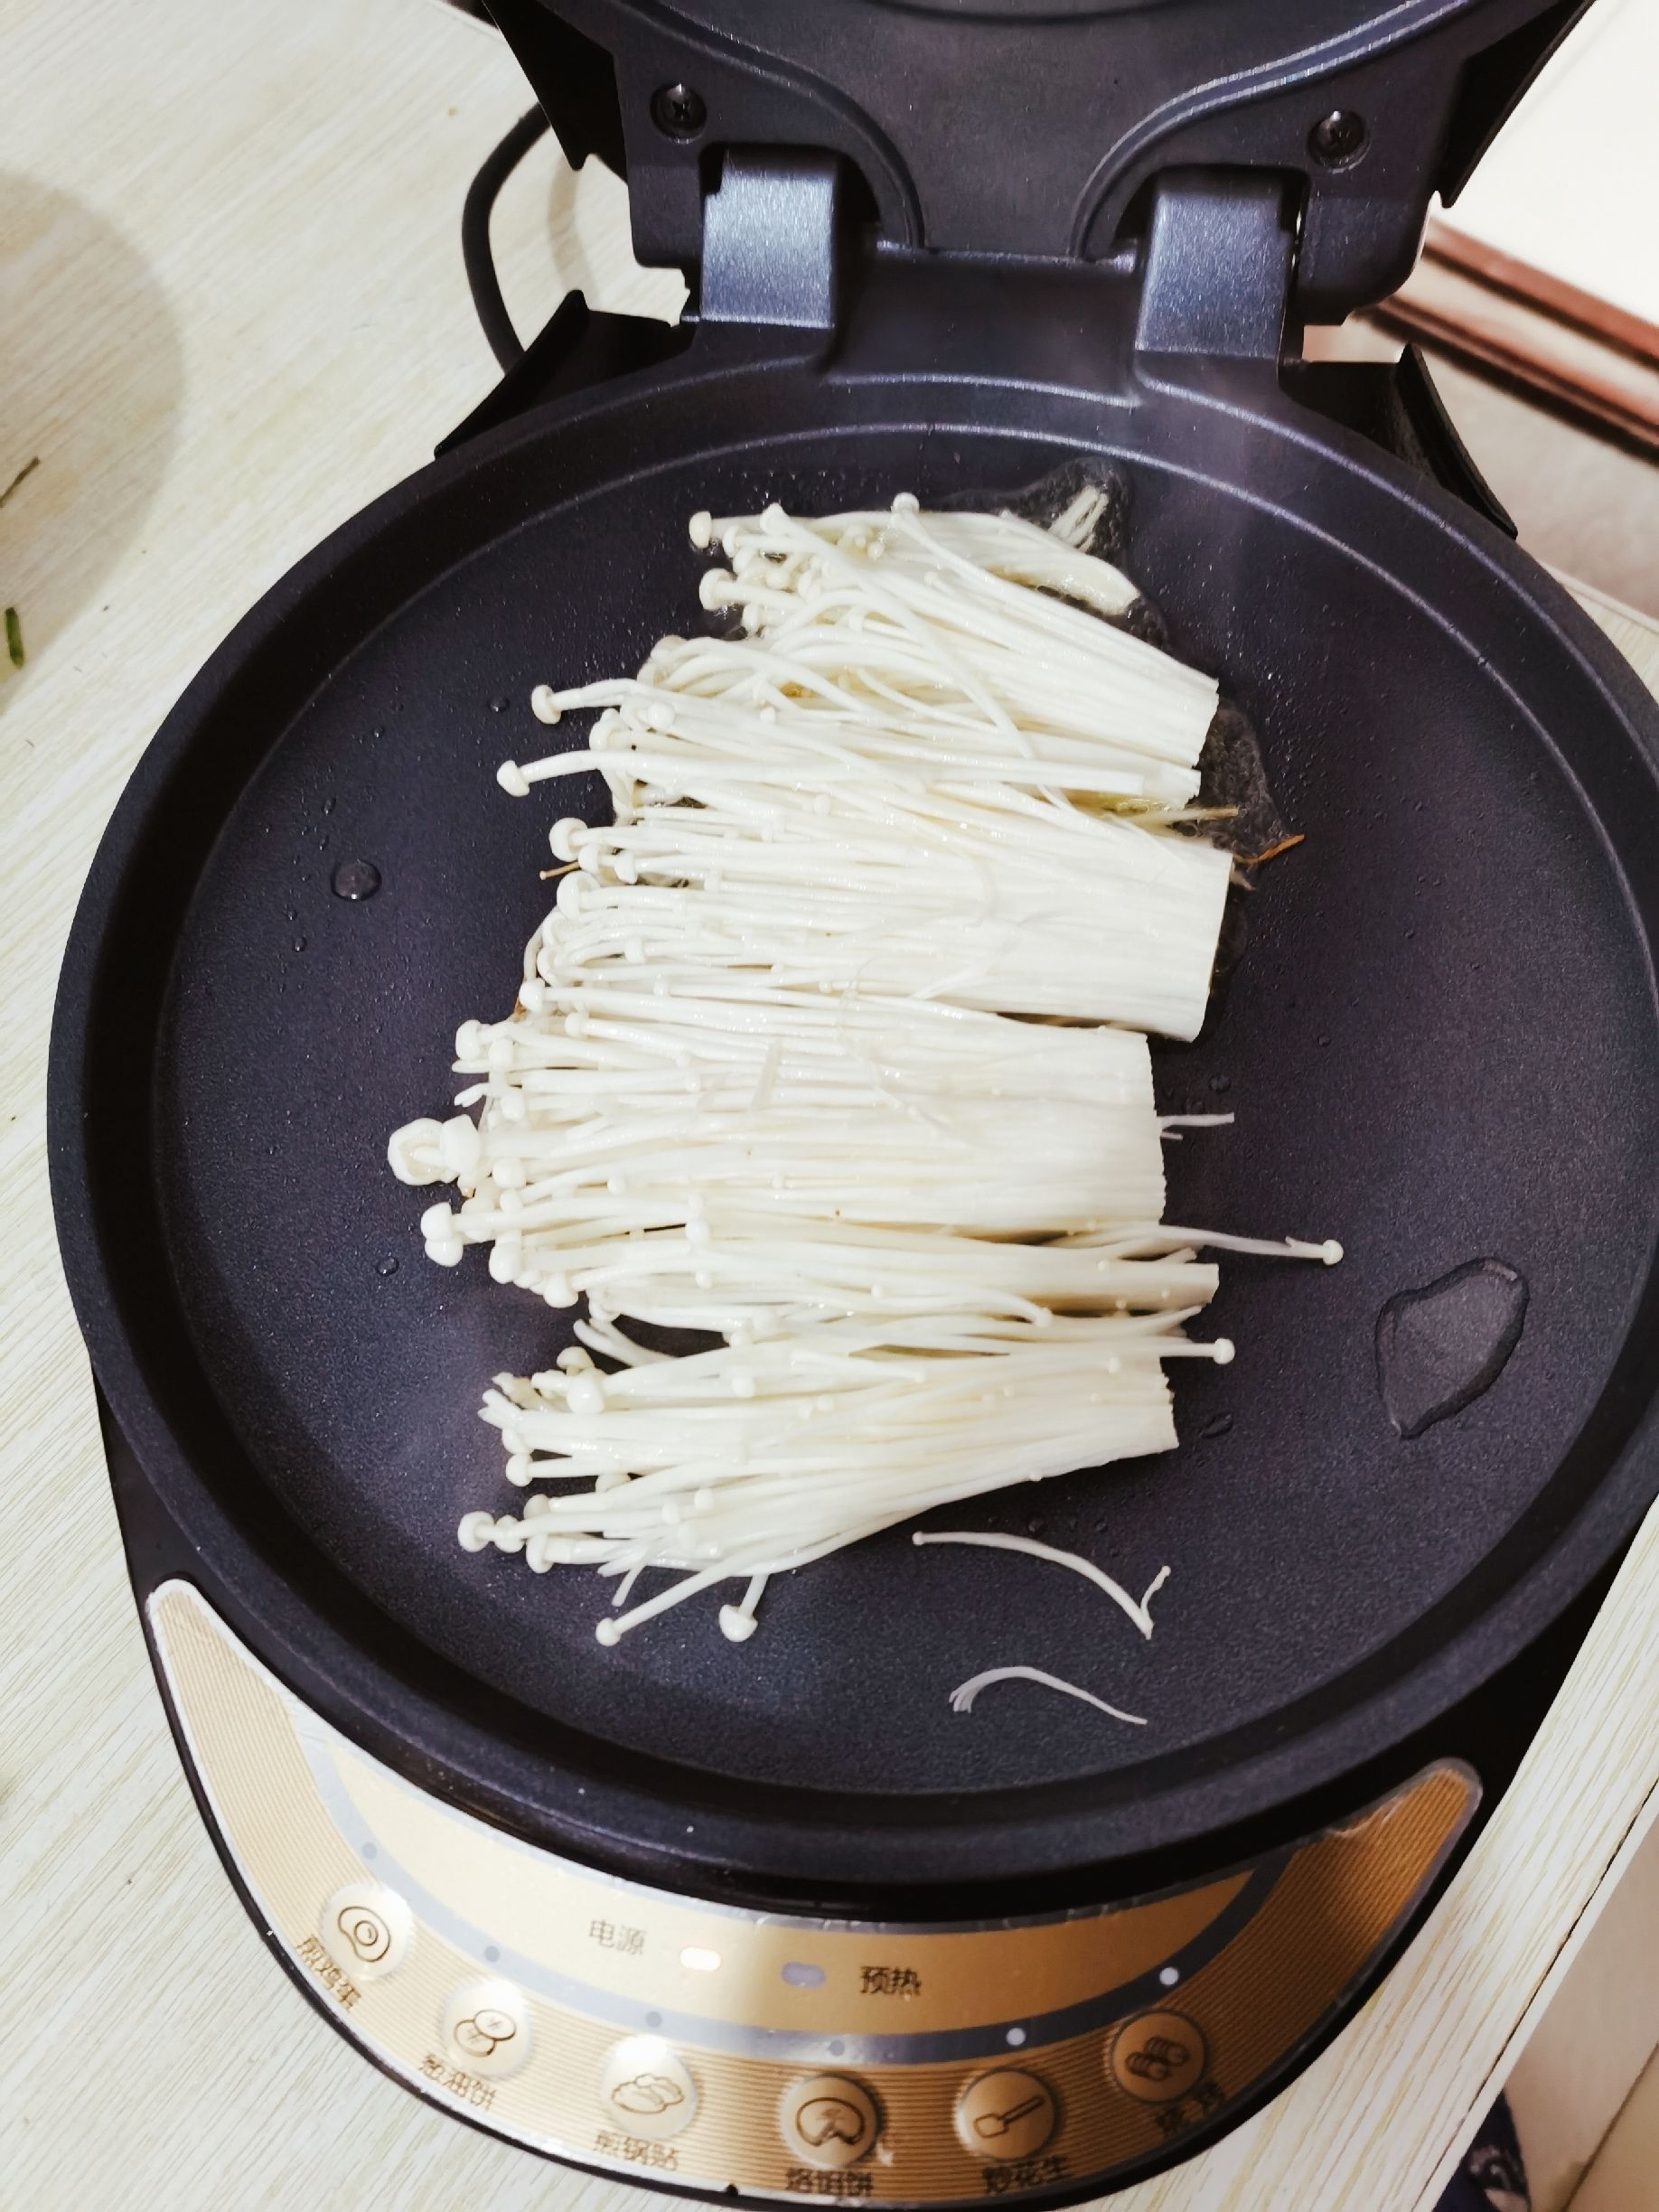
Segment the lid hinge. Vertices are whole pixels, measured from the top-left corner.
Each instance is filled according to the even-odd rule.
[[[1267,362],[1278,366],[1283,343],[1296,248],[1288,181],[1277,172],[1185,170],[1167,172],[1156,181],[1143,256],[1135,349],[1137,355]]]
[[[828,331],[835,325],[839,299],[839,239],[842,169],[837,157],[807,149],[733,147],[725,152],[718,183],[704,199],[698,318],[705,324],[768,325]]]

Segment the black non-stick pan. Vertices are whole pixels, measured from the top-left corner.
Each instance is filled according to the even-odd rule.
[[[708,1892],[839,1899],[1083,1883],[1111,1861],[1155,1864],[1373,1768],[1521,1651],[1612,1556],[1655,1491],[1654,1264],[1659,1218],[1659,742],[1652,704],[1575,605],[1472,506],[1260,375],[1164,375],[1132,366],[1119,322],[1033,315],[1020,346],[964,292],[944,311],[869,314],[814,357],[708,331],[668,365],[538,407],[472,437],[334,535],[247,618],[186,693],[127,790],[99,853],[69,946],[53,1045],[52,1162],[65,1261],[117,1449],[145,1470],[124,1489],[138,1577],[176,1559],[309,1701],[425,1784],[576,1854]],[[503,795],[496,764],[545,749],[529,691],[634,666],[658,633],[700,624],[689,514],[1008,493],[1081,455],[1129,487],[1129,559],[1182,656],[1212,671],[1255,726],[1280,811],[1306,842],[1261,873],[1242,950],[1198,1043],[1154,1052],[1162,1106],[1237,1115],[1170,1149],[1170,1217],[1251,1233],[1340,1238],[1339,1269],[1227,1260],[1214,1322],[1240,1345],[1235,1365],[1177,1377],[1178,1453],[997,1496],[946,1523],[1030,1532],[1103,1561],[1137,1589],[1168,1563],[1155,1639],[1144,1645],[1083,1582],[1025,1559],[878,1538],[773,1585],[757,1638],[736,1647],[692,1604],[609,1650],[595,1643],[599,1579],[458,1549],[461,1513],[507,1502],[496,1439],[474,1416],[489,1375],[550,1363],[568,1319],[489,1281],[480,1255],[451,1272],[425,1262],[414,1194],[384,1166],[389,1129],[445,1106],[456,1022],[508,1009],[523,942],[543,911],[548,806]],[[1525,1283],[1524,1328],[1494,1386],[1410,1440],[1378,1392],[1378,1317],[1393,1298],[1488,1261]],[[1150,1717],[1129,1730],[1068,1700],[1008,1691],[959,1717],[947,1693],[967,1675],[1003,1663],[1045,1666]]]

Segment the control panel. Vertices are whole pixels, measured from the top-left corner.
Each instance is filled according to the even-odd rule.
[[[186,1583],[172,1581],[149,1598],[149,1626],[184,1742],[228,1854],[303,1982],[343,2031],[426,2097],[541,2152],[679,2188],[776,2198],[826,2195],[914,2205],[1048,2195],[1121,2178],[1237,2105],[1291,2061],[1400,1928],[1475,1810],[1479,1788],[1467,1768],[1439,1764],[1346,1825],[1220,1879],[1154,1897],[1044,1918],[946,1927],[746,1912],[611,1878],[514,1839],[426,1795],[361,1752],[286,1692]]]

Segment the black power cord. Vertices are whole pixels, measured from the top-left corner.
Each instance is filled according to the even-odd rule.
[[[549,127],[546,114],[539,106],[522,116],[483,163],[467,192],[462,217],[462,248],[468,284],[481,326],[501,370],[509,370],[523,359],[525,350],[517,334],[503,299],[491,247],[490,226],[493,206],[507,178]]]

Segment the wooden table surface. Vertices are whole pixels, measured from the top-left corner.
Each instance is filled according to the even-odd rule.
[[[492,380],[463,284],[456,225],[466,181],[527,97],[494,34],[429,0],[85,1],[74,9],[0,0],[0,488],[39,456],[0,511],[0,601],[19,607],[28,664],[14,675],[0,659],[0,953],[5,981],[0,1488],[0,2198],[7,2208],[223,2212],[530,2205],[641,2209],[636,2191],[554,2169],[427,2110],[349,2051],[263,1953],[196,1819],[153,1688],[118,1549],[83,1354],[57,1267],[45,1185],[42,1092],[50,1005],[61,945],[97,837],[127,773],[183,683],[238,614],[329,529],[422,460]],[[1659,1767],[1659,1522],[1641,1537],[1524,1768],[1425,1934],[1362,2018],[1286,2096],[1209,2155],[1115,2200],[1129,2212],[1289,2212],[1424,2206],[1651,1810]],[[593,169],[575,181],[544,145],[501,211],[508,294],[531,328],[569,282],[603,305],[671,313],[679,280],[633,267],[619,186]],[[1659,680],[1659,635],[1597,609],[1622,647]]]

